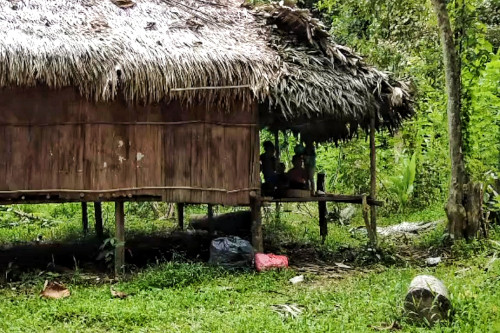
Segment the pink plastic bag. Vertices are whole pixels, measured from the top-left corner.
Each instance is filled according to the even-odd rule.
[[[261,271],[270,269],[275,268],[288,268],[288,259],[286,256],[282,255],[267,254],[261,253],[255,253],[255,264],[257,271],[261,272]]]

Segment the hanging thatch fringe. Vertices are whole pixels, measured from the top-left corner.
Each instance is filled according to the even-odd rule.
[[[126,99],[148,103],[161,101],[173,89],[182,87],[248,85],[254,88],[254,93],[261,97],[273,73],[274,59],[265,42],[256,33],[247,33],[256,28],[253,17],[246,11],[208,5],[192,0],[182,1],[182,6],[171,4],[167,1],[138,1],[135,7],[125,10],[118,7],[110,1],[79,0],[69,1],[54,0],[50,1],[38,0],[18,2],[0,0],[0,86],[19,85],[33,86],[41,83],[56,88],[73,85],[77,87],[83,95],[97,101],[114,100],[120,86]],[[199,22],[186,7],[196,9],[213,20]],[[250,92],[243,90],[216,93],[229,98]],[[195,91],[174,96],[188,101],[200,94]]]
[[[348,49],[334,43],[320,22],[312,17],[308,11],[276,5],[268,5],[249,9],[241,6],[241,0],[137,0],[133,7],[122,9],[111,1],[87,0],[32,0],[28,1],[0,0],[0,87],[46,85],[52,88],[75,86],[85,98],[97,101],[110,101],[121,93],[127,101],[149,103],[178,99],[185,103],[199,102],[216,103],[223,107],[236,98],[244,101],[257,100],[268,105],[269,115],[264,117],[272,125],[278,123],[284,126],[304,125],[304,121],[326,120],[336,125],[325,129],[325,138],[335,140],[348,137],[359,127],[364,128],[372,109],[377,111],[377,125],[392,129],[398,127],[403,119],[412,113],[408,86],[393,80],[386,74],[366,65],[361,58]],[[235,87],[231,89],[202,89],[198,87]]]
[[[371,113],[375,112],[377,127],[385,127],[393,130],[399,127],[403,119],[407,118],[413,114],[408,86],[403,82],[392,80],[389,75],[365,64],[362,58],[348,48],[335,44],[329,34],[319,20],[312,18],[308,10],[286,7],[273,4],[257,7],[256,14],[265,20],[266,27],[271,30],[270,45],[280,56],[283,62],[276,85],[272,84],[269,98],[271,114],[280,109],[282,113],[281,119],[274,119],[275,127],[291,127],[317,141],[349,139],[356,134],[358,128],[368,129]]]

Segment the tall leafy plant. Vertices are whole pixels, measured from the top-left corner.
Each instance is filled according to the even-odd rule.
[[[411,158],[404,158],[400,169],[398,173],[393,176],[389,176],[387,181],[386,187],[389,192],[394,195],[398,202],[398,211],[403,211],[407,206],[413,193],[414,189],[414,185],[416,174],[416,152],[412,154]]]

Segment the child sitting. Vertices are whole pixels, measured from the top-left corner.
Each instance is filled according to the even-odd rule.
[[[304,166],[304,161],[302,156],[298,155],[294,155],[292,159],[293,168],[288,171],[287,176],[289,181],[289,185],[291,189],[308,189],[308,174]]]

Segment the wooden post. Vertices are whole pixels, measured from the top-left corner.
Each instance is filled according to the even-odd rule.
[[[370,190],[370,196],[372,200],[376,200],[376,158],[375,135],[375,115],[373,114],[371,118],[370,125],[370,179],[371,183]],[[376,206],[371,204],[370,210],[371,222],[371,226],[373,237],[371,241],[371,245],[375,246],[377,245],[376,222]]]
[[[324,201],[319,201],[318,203],[319,221],[320,231],[320,235],[322,239],[322,243],[324,243],[328,234],[328,227],[326,217],[327,213],[327,209],[326,202]],[[323,173],[318,173],[317,178],[317,191],[322,191],[322,192],[326,193],[325,188],[325,176],[327,176]]]
[[[370,244],[374,244],[375,243],[376,233],[373,232],[370,222],[369,215],[370,208],[367,202],[367,200],[366,195],[363,195],[362,200],[362,210],[364,222],[367,229],[367,233],[369,240]]]
[[[87,202],[83,202],[81,203],[82,213],[82,223],[83,233],[86,235],[88,232],[88,211]]]
[[[101,202],[94,202],[94,206],[95,224],[95,230],[96,236],[100,239],[104,238],[103,237],[103,229],[102,210],[102,206]]]
[[[181,230],[185,229],[184,228],[184,203],[178,203],[177,206],[178,227]]]
[[[260,195],[253,191],[250,194],[250,203],[252,223],[251,229],[252,233],[252,243],[255,253],[261,253],[264,251],[263,246],[262,223],[261,218],[261,206]]]
[[[279,135],[279,130],[276,130],[274,134],[275,138],[275,153],[276,161],[275,170],[278,170],[279,165],[281,161],[280,160],[280,154]],[[278,202],[276,202],[275,207],[275,217],[278,221],[280,218],[280,203]]]
[[[213,219],[214,215],[213,205],[212,204],[208,204],[207,211],[207,215],[209,219]]]
[[[124,210],[124,201],[115,201],[115,215],[116,229],[115,260],[115,277],[116,277],[122,274],[124,270],[125,260],[125,236],[124,221],[125,217]]]
[[[214,222],[214,215],[213,206],[212,204],[208,204],[207,209],[208,224],[209,230],[209,234],[212,235],[215,233]]]
[[[168,203],[167,214],[166,213],[166,218],[169,219],[173,216],[174,212],[174,204],[172,203]]]

